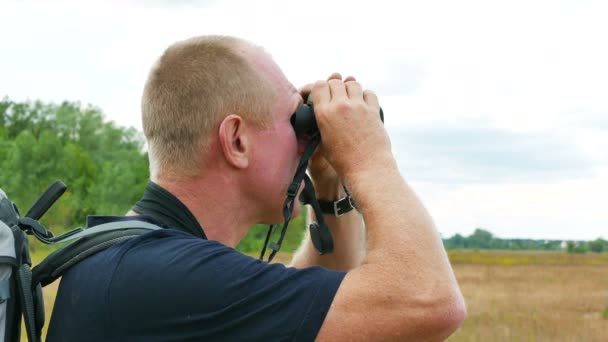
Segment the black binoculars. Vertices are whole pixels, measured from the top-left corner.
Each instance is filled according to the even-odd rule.
[[[312,104],[302,104],[291,117],[291,123],[295,131],[296,135],[303,135],[312,136],[318,132],[318,127],[316,121]],[[384,117],[382,108],[379,108],[379,115],[383,123],[384,121]]]

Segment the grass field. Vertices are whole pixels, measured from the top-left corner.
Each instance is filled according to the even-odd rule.
[[[458,251],[449,253],[452,264],[468,306],[468,317],[461,328],[447,341],[608,341],[608,253],[598,254],[572,254],[552,252],[537,252]]]
[[[570,254],[558,252],[459,251],[449,251],[450,259],[468,306],[468,317],[462,326],[448,341],[594,341],[608,342],[608,253]],[[47,323],[51,312],[57,286],[58,281],[45,289],[45,302],[47,310]],[[282,255],[277,258],[283,261],[289,261],[289,255]]]

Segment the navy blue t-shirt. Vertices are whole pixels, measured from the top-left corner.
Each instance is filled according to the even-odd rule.
[[[208,241],[175,229],[160,229],[123,242],[90,257],[69,270],[62,278],[48,332],[47,341],[310,341],[316,337],[345,273],[314,267],[303,269],[288,268],[280,264],[269,264],[245,255],[215,241]]]

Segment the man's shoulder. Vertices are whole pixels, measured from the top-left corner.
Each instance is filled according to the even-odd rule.
[[[101,281],[108,286],[116,280],[121,280],[124,274],[128,274],[135,270],[162,270],[168,278],[180,276],[179,272],[184,270],[180,265],[186,265],[195,260],[206,259],[206,255],[230,255],[237,258],[240,253],[231,248],[216,241],[205,240],[182,231],[168,228],[163,228],[145,233],[125,240],[92,255],[76,264],[65,274],[63,283],[76,279],[80,282]],[[148,276],[159,272],[141,273]],[[119,279],[114,279],[118,275]]]
[[[177,277],[190,273],[212,272],[222,269],[227,272],[236,265],[240,266],[241,271],[245,271],[247,267],[258,265],[263,267],[268,265],[231,247],[225,245],[217,241],[202,239],[182,231],[171,229],[162,229],[146,233],[117,246],[114,250],[109,250],[110,257],[114,257],[114,261],[117,265],[118,276],[132,268],[154,270],[158,272],[147,272],[146,275],[153,277],[160,272]]]
[[[190,244],[210,245],[210,246],[214,245],[218,247],[222,246],[228,248],[228,247],[216,241],[202,239],[185,232],[176,229],[164,228],[163,229],[153,230],[129,240],[125,243],[117,246],[118,248],[129,249],[138,246],[143,248],[160,247],[167,245],[183,243]]]
[[[55,308],[53,332],[64,331],[76,322],[98,336],[148,336],[161,334],[168,340],[179,340],[178,335],[201,340],[245,340],[266,337],[270,340],[293,340],[296,335],[301,340],[312,340],[320,327],[344,274],[315,267],[299,270],[279,264],[268,264],[215,241],[204,240],[177,230],[161,229],[137,237],[112,247],[78,265],[76,271],[65,278],[69,283],[58,296],[59,309]],[[83,337],[86,332],[74,332],[74,336]]]
[[[126,267],[135,266],[140,267],[148,264],[158,268],[165,264],[170,265],[187,262],[195,258],[199,259],[209,254],[216,254],[231,255],[236,258],[240,253],[233,249],[216,241],[203,239],[175,229],[166,228],[148,232],[117,244],[92,257],[91,262],[95,264],[108,264],[108,266],[115,266],[117,270]],[[167,271],[177,270],[180,268],[168,268]]]

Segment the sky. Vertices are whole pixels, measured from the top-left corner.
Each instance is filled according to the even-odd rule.
[[[140,98],[149,68],[168,46],[176,41],[203,34],[225,34],[241,37],[264,47],[271,54],[294,85],[299,86],[325,78],[334,71],[355,76],[360,83],[377,94],[385,115],[385,124],[402,175],[418,194],[444,238],[458,233],[467,236],[480,227],[500,238],[569,239],[579,240],[608,239],[608,40],[608,1],[487,1],[327,1],[161,1],[28,1],[0,0],[0,95],[15,101],[40,100],[48,102],[75,101],[101,108],[107,118],[118,125],[140,129]]]

